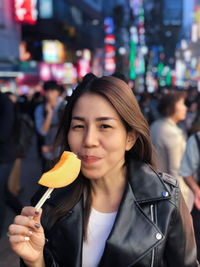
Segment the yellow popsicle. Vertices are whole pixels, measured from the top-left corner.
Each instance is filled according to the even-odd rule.
[[[81,163],[81,162],[74,153],[68,151],[64,151],[60,159],[56,165],[50,170],[42,175],[38,183],[44,186],[52,188],[57,188],[64,187],[72,183],[77,177],[80,171]]]
[[[44,194],[35,207],[37,209],[41,208],[41,207],[50,195],[54,188],[59,188],[64,187],[70,184],[77,178],[80,171],[81,163],[81,162],[74,153],[68,151],[64,151],[60,159],[54,167],[50,170],[42,175],[38,183],[49,188],[47,190]]]

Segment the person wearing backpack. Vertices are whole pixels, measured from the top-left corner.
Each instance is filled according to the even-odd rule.
[[[15,114],[14,104],[5,93],[0,92],[0,124],[1,128],[0,135],[0,219],[0,237],[2,236],[3,232],[4,221],[6,212],[6,205],[9,205],[14,211],[18,215],[21,211],[22,205],[18,199],[18,198],[13,195],[8,189],[8,179],[14,163],[17,157],[17,148],[15,143],[13,139],[14,124],[14,120]]]
[[[185,182],[190,188],[193,191],[194,195],[194,205],[192,210],[191,213],[193,220],[195,234],[197,246],[197,256],[199,261],[200,259],[200,131],[197,132],[191,135],[187,141],[186,148],[182,158],[179,170],[179,174],[183,177]]]
[[[41,157],[42,155],[42,166],[43,172],[48,170],[50,166],[49,164],[53,157],[53,153],[52,146],[58,129],[58,125],[61,117],[65,107],[66,101],[60,96],[64,90],[62,86],[58,85],[56,81],[46,81],[43,86],[45,93],[45,102],[37,106],[34,113],[35,124],[39,142]]]

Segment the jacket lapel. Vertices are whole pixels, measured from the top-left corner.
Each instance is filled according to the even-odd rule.
[[[51,245],[54,249],[56,254],[62,259],[62,263],[66,266],[81,267],[82,257],[82,253],[83,231],[83,196],[76,205],[63,217],[55,223],[51,230],[49,238],[50,238]],[[56,235],[56,239],[54,238]],[[47,245],[48,247],[48,242]]]
[[[108,267],[112,266],[121,267],[131,266],[142,258],[146,254],[158,244],[163,240],[157,240],[156,235],[161,232],[152,221],[144,214],[142,210],[138,204],[135,200],[130,184],[128,184],[125,194],[118,212],[114,226],[106,243],[105,249],[99,267]]]

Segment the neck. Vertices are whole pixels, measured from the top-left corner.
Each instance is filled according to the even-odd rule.
[[[96,180],[92,180],[91,183],[91,191],[92,203],[92,207],[98,211],[106,213],[117,211],[124,192],[126,184],[126,172],[124,168],[122,172],[123,173],[112,178],[109,177],[108,179],[104,178]]]
[[[57,104],[58,99],[53,99],[50,103],[52,107],[55,107]]]
[[[180,121],[178,120],[177,120],[175,116],[171,115],[173,116],[167,117],[170,119],[176,124]]]

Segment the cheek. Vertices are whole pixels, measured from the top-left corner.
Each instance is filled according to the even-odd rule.
[[[69,132],[68,137],[68,143],[71,150],[73,150],[74,145],[74,141],[72,140],[74,140],[73,135],[71,132]]]

